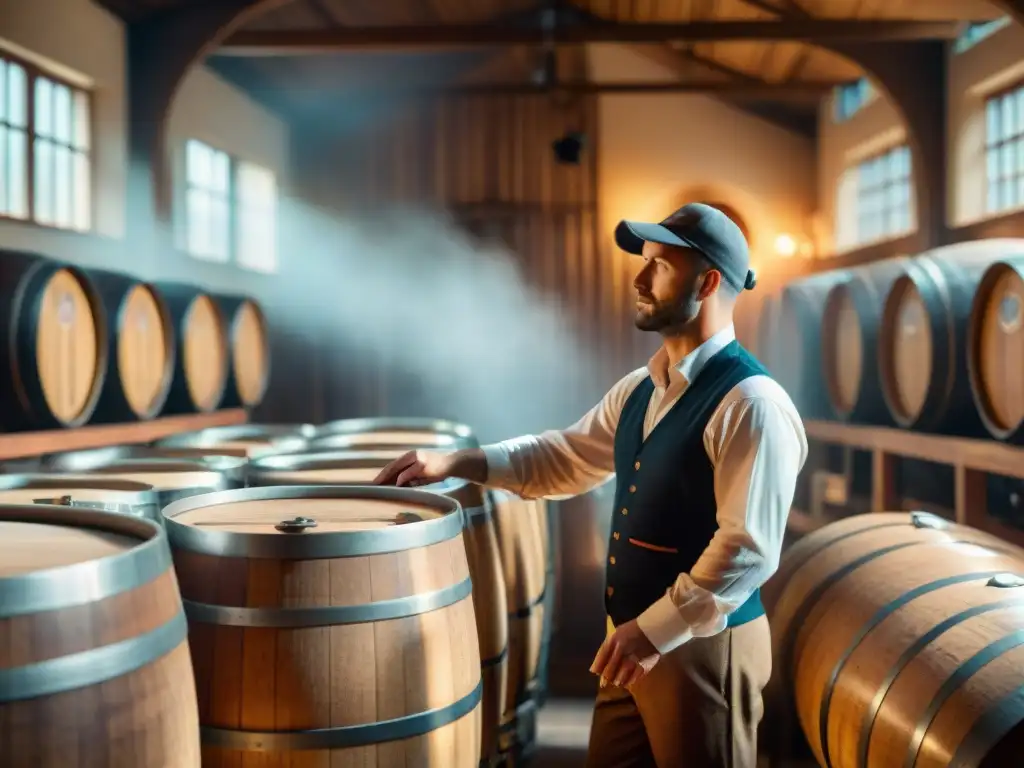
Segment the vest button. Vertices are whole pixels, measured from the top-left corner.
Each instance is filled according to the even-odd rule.
[[[631,485],[629,488],[629,492],[631,493],[635,493],[636,489],[636,487],[635,485]]]
[[[613,535],[614,540],[619,540],[620,538],[620,533],[618,532],[614,532]]]
[[[614,588],[610,587],[609,586],[606,590],[606,592],[607,596],[611,597],[612,596],[614,592]]]
[[[621,510],[621,514],[626,515],[628,515],[628,510],[627,508],[624,508]]]
[[[609,559],[609,561],[611,565],[615,565],[616,561],[616,558],[613,556],[612,555]]]
[[[641,465],[639,461],[636,461],[634,465],[634,469],[637,470],[639,469]]]

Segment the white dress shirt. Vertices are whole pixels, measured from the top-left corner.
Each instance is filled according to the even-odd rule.
[[[694,637],[711,636],[725,630],[728,615],[741,606],[777,569],[797,477],[807,457],[807,442],[801,418],[788,395],[772,378],[758,375],[745,379],[728,392],[711,416],[704,432],[704,446],[713,468],[718,530],[690,572],[681,574],[665,595],[637,618],[640,628],[661,653],[667,653]],[[661,347],[645,368],[637,369],[618,381],[597,405],[572,426],[484,446],[488,467],[488,486],[503,489],[525,498],[565,498],[584,493],[614,477],[614,437],[624,403],[637,385],[650,375],[655,386],[645,415],[643,440],[676,402],[712,356],[736,338],[733,326],[728,326],[671,367],[665,349]]]

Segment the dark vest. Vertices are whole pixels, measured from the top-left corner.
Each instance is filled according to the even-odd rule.
[[[643,424],[655,383],[648,377],[637,386],[626,401],[615,433],[614,456],[617,485],[606,569],[605,610],[616,626],[634,619],[663,596],[681,573],[689,573],[717,531],[714,473],[704,445],[703,434],[713,412],[732,388],[751,376],[768,374],[755,358],[734,341],[710,358],[681,396],[644,441]],[[729,617],[728,626],[737,626],[764,614],[759,591]]]

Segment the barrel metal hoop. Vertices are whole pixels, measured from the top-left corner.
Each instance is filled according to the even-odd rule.
[[[317,429],[317,437],[332,435],[353,435],[367,433],[373,434],[390,431],[433,433],[463,438],[474,438],[472,431],[468,426],[451,420],[422,417],[367,417],[340,420],[326,423]],[[414,445],[409,449],[415,449]]]
[[[485,669],[499,665],[506,660],[509,650],[508,644],[496,655],[481,661],[481,668]]]
[[[411,738],[423,735],[455,722],[473,711],[482,700],[483,684],[480,680],[470,693],[447,706],[397,718],[363,724],[309,730],[265,732],[226,729],[203,726],[200,730],[202,744],[224,749],[257,752],[339,749],[357,747]]]
[[[460,536],[465,525],[461,505],[446,497],[423,491],[381,486],[304,485],[300,486],[255,487],[216,492],[179,500],[165,507],[162,512],[172,548],[213,556],[300,560],[357,557],[411,550],[454,539]],[[430,507],[443,516],[413,524],[366,531],[295,536],[283,536],[277,533],[243,533],[204,530],[178,522],[173,518],[188,511],[230,503],[257,501],[287,501],[306,499],[346,499],[371,501],[380,500]]]
[[[898,610],[921,596],[952,586],[978,580],[987,579],[1006,570],[1002,569],[952,575],[923,584],[909,590],[876,611],[863,625],[835,664],[826,683],[819,710],[819,734],[822,754],[825,768],[833,768],[828,745],[828,721],[832,697],[838,678],[849,659],[866,636],[887,618]]]
[[[84,508],[158,521],[159,508],[156,502],[134,503],[127,503],[77,500],[72,496],[63,495],[59,497],[33,499],[33,503],[71,506],[75,508]],[[64,505],[64,499],[68,499],[68,503]]]
[[[0,521],[8,520],[45,523],[65,522],[76,526],[112,533],[139,533],[143,531],[152,537],[123,553],[97,560],[44,570],[0,580],[0,619],[64,609],[91,603],[137,589],[149,583],[171,569],[172,560],[165,535],[157,523],[141,518],[124,516],[125,523],[138,530],[118,530],[109,526],[109,514],[78,508],[39,505],[47,513],[34,520],[29,516],[0,510]]]
[[[977,720],[954,754],[949,768],[971,768],[981,764],[988,752],[1008,733],[1024,719],[1024,686],[1020,686]],[[1014,635],[1024,635],[1024,632],[1018,632]],[[1020,645],[1024,640],[1015,644]]]
[[[133,672],[144,667],[169,653],[187,640],[188,626],[185,616],[179,612],[168,622],[149,632],[108,645],[16,668],[0,670],[0,703],[4,703],[52,695],[103,683]]]
[[[213,605],[184,600],[185,614],[194,622],[224,626],[262,628],[302,628],[356,624],[391,620],[419,615],[450,606],[470,596],[472,592],[472,581],[468,578],[462,581],[435,591],[371,603],[357,605],[298,608],[256,607],[236,607]]]
[[[490,522],[492,518],[490,508],[486,505],[482,505],[471,507],[464,507],[464,513],[466,517],[466,522],[467,526],[473,526],[484,525]]]
[[[547,590],[546,585],[538,597],[533,600],[526,605],[508,613],[508,617],[514,619],[526,619],[530,618],[535,608],[539,607],[544,603]]]

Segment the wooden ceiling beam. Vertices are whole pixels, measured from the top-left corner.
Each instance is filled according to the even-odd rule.
[[[440,85],[428,84],[399,87],[386,86],[376,90],[362,88],[339,91],[339,97],[351,102],[429,97],[444,95],[521,95],[556,93],[581,94],[655,94],[684,93],[785,101],[803,101],[810,97],[820,97],[839,84],[833,81],[824,82],[806,81],[788,85],[749,82],[724,82],[720,80],[690,80],[674,82],[624,82],[606,83],[584,82],[560,82],[553,88],[526,82],[489,82],[459,85]],[[301,91],[301,87],[291,91]]]
[[[955,38],[961,25],[957,22],[897,20],[853,20],[786,18],[776,21],[701,21],[686,23],[588,23],[556,28],[549,38],[559,44],[625,43],[642,44],[754,40],[820,43],[866,42]],[[230,36],[217,52],[230,55],[267,56],[310,55],[377,50],[534,45],[544,43],[548,37],[539,27],[485,24],[477,25],[384,26],[323,30],[242,30]]]

